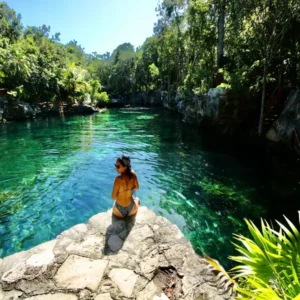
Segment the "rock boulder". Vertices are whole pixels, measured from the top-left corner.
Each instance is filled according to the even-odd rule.
[[[211,279],[216,276],[209,271],[206,264],[193,250],[190,242],[186,240],[178,228],[163,217],[157,216],[151,211],[145,207],[140,207],[136,217],[125,219],[116,219],[112,214],[112,210],[93,216],[87,224],[79,224],[65,231],[54,240],[45,243],[28,250],[4,258],[0,263],[0,299],[63,300],[83,300],[94,299],[98,300],[121,299],[153,300],[158,299],[201,299],[212,300],[233,299],[230,292],[223,291],[212,285]]]

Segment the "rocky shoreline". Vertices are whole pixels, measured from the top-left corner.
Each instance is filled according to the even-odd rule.
[[[145,300],[171,299],[210,300],[233,299],[230,291],[223,291],[217,288],[211,281],[216,277],[207,267],[206,263],[194,251],[189,241],[185,239],[179,228],[163,217],[157,216],[150,210],[145,207],[140,207],[138,214],[133,218],[121,220],[112,216],[112,211],[97,214],[90,219],[87,224],[79,224],[63,232],[54,240],[44,243],[29,250],[17,253],[0,260],[0,299],[5,300],[25,299],[36,300],[103,300],[132,299]]]
[[[210,88],[205,96],[200,97],[196,95],[188,101],[183,100],[178,97],[166,97],[164,92],[160,92],[137,95],[126,106],[134,105],[161,106],[167,109],[175,111],[182,114],[184,122],[196,124],[198,126],[212,128],[222,135],[236,137],[240,139],[252,139],[254,144],[258,138],[257,133],[257,116],[253,115],[254,111],[248,110],[246,100],[235,94],[230,92],[223,88]],[[299,122],[300,114],[299,109],[300,93],[299,89],[291,90],[280,110],[265,112],[264,129],[262,142],[266,140],[279,145],[281,143],[286,145],[300,155],[300,131]],[[23,102],[17,101],[9,105],[5,95],[0,98],[0,123],[6,123],[7,121],[32,119],[40,115],[57,115],[62,112],[67,115],[82,114],[91,114],[97,112],[104,112],[107,108],[101,109],[93,106],[86,102],[73,104],[44,102],[36,105]],[[109,103],[111,107],[126,107],[122,101]]]
[[[106,108],[100,108],[87,104],[72,104],[74,105],[64,104],[60,106],[50,103],[40,103],[35,105],[24,102],[18,101],[9,104],[5,97],[0,98],[0,123],[6,123],[10,121],[17,121],[22,120],[33,119],[39,116],[56,115],[62,114],[68,115],[101,113],[106,111]]]

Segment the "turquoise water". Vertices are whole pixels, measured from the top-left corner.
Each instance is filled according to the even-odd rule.
[[[141,189],[136,193],[141,199],[141,203],[179,226],[198,252],[200,248],[225,263],[228,255],[233,254],[232,233],[245,233],[243,217],[255,219],[260,216],[265,216],[264,201],[258,193],[257,168],[252,161],[223,151],[215,143],[214,136],[202,136],[193,125],[183,124],[179,115],[163,110],[111,110],[105,113],[88,116],[60,117],[0,125],[0,148],[1,152],[0,169],[0,253],[1,257],[23,250],[52,239],[62,231],[76,224],[86,222],[94,214],[108,210],[113,203],[110,197],[114,178],[116,174],[114,166],[116,157],[122,153],[129,154],[132,159],[132,165],[138,176]]]

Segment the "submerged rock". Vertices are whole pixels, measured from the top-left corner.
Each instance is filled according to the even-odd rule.
[[[172,224],[164,218],[156,215],[145,207],[140,207],[136,217],[121,220],[114,217],[111,210],[105,213],[100,213],[92,217],[87,224],[79,224],[65,231],[53,240],[28,250],[4,258],[0,263],[0,299],[20,299],[43,300],[62,299],[66,300],[85,299],[107,300],[112,299],[136,299],[140,300],[165,299],[205,299],[210,300],[233,299],[229,292],[224,292],[209,284],[209,281],[215,277],[207,268],[206,264],[193,250],[190,242],[186,240],[176,225]]]

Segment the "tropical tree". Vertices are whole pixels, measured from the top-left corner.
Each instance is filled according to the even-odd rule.
[[[151,74],[151,65],[156,67],[159,73],[157,78],[161,78],[161,69],[157,66],[159,65],[158,60],[159,55],[158,54],[158,37],[151,37],[146,39],[144,43],[137,53],[138,58],[137,63],[135,77],[136,75],[136,80],[137,90],[142,91],[146,91],[151,88],[153,84],[155,85],[159,82],[153,82],[153,78]],[[160,88],[159,86],[155,86],[155,88]]]
[[[99,81],[103,86],[107,86],[109,83],[109,79],[111,72],[112,66],[105,61],[100,58],[89,58],[88,61],[87,69],[92,78]]]
[[[149,70],[151,78],[152,79],[154,83],[150,86],[150,88],[152,87],[154,88],[158,85],[156,84],[159,76],[159,70],[155,64],[153,63],[149,65]]]
[[[183,25],[184,17],[186,9],[187,1],[183,0],[164,0],[157,6],[157,11],[160,18],[159,22],[157,24],[155,29],[159,34],[163,35],[166,27],[171,28],[176,32],[176,45],[174,49],[176,62],[175,64],[176,68],[176,74],[175,78],[178,87],[180,83],[183,75],[183,63],[185,48],[184,50],[183,29]]]
[[[75,63],[73,63],[67,68],[62,70],[62,77],[59,83],[61,87],[61,95],[63,95],[69,99],[69,101],[73,102],[74,101],[76,97],[80,97],[84,96],[89,89],[90,88],[88,84],[85,79],[86,74],[86,70],[83,69],[79,67],[75,66]]]
[[[261,76],[257,76],[257,85],[260,90],[261,88],[261,105],[259,127],[259,135],[262,136],[265,103],[267,83],[277,80],[273,75],[271,69],[275,62],[275,60],[282,59],[282,50],[284,38],[290,23],[299,13],[300,5],[298,1],[284,1],[274,0],[270,1],[260,0],[255,0],[255,1],[244,3],[239,2],[239,12],[243,22],[245,24],[244,31],[248,45],[257,53],[257,58],[254,62],[255,67],[260,67],[262,71]]]
[[[38,27],[32,26],[22,29],[21,17],[4,2],[0,2],[0,85],[15,91],[22,85],[22,99],[32,102],[39,102],[67,98],[72,99],[85,97],[92,93],[92,100],[96,102],[101,88],[94,85],[96,81],[101,82],[105,91],[116,96],[132,97],[135,92],[143,92],[153,89],[160,89],[170,99],[183,99],[188,102],[194,99],[194,94],[205,95],[209,88],[217,86],[229,89],[238,95],[242,99],[247,99],[248,108],[256,110],[259,123],[259,136],[263,133],[263,122],[266,108],[272,107],[270,100],[284,88],[297,87],[300,83],[300,33],[297,29],[300,25],[300,2],[296,0],[238,0],[234,1],[222,0],[161,0],[156,10],[158,19],[154,27],[154,34],[145,41],[143,45],[135,49],[131,43],[123,43],[112,52],[87,54],[84,49],[75,39],[64,45],[59,42],[59,33],[51,34],[51,27],[44,24]]]
[[[226,0],[216,0],[216,5],[218,12],[218,37],[217,56],[217,70],[218,70],[223,67],[224,44],[224,40],[225,20]]]
[[[15,11],[8,6],[6,2],[0,2],[0,36],[5,37],[3,38],[8,38],[10,42],[13,42],[17,40],[21,34],[22,29],[21,22],[21,15],[19,14],[17,15]]]
[[[217,38],[216,40],[216,15],[213,9],[212,10],[213,4],[211,1],[191,0],[188,8],[187,19],[188,24],[186,41],[187,53],[187,69],[186,76],[184,80],[184,85],[187,90],[194,93],[205,93],[212,85],[212,80],[216,65],[215,63]]]
[[[36,55],[29,53],[24,53],[22,47],[18,44],[10,45],[7,40],[3,39],[0,42],[0,59],[1,63],[0,68],[2,80],[3,84],[7,87],[13,89],[14,86],[22,85],[24,81],[28,80],[33,71],[36,66]]]
[[[133,92],[135,85],[135,76],[136,60],[135,56],[134,58],[122,59],[112,67],[112,69],[109,80],[109,85],[116,95],[121,95],[128,96]]]
[[[98,97],[99,92],[102,88],[102,87],[99,81],[97,80],[91,80],[89,83],[89,84],[91,88],[91,99],[93,103]]]
[[[75,63],[75,65],[79,66],[86,67],[87,63],[87,58],[84,49],[76,40],[73,40],[66,44],[65,48],[67,52],[67,54],[66,56],[70,64]]]

